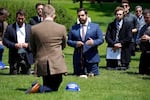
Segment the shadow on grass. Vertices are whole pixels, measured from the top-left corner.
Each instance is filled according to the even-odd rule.
[[[0,75],[4,75],[9,76],[11,74],[8,73],[0,72]]]
[[[127,71],[125,72],[121,72],[123,73],[136,76],[139,75],[140,75],[143,80],[150,80],[150,75],[144,75],[146,74],[142,75],[137,72],[133,72]],[[138,78],[139,78],[139,77],[138,76]]]
[[[146,80],[150,80],[150,77],[143,77],[142,79]]]
[[[16,88],[17,91],[24,91],[24,92],[28,89],[24,88]]]
[[[138,75],[140,73],[134,72],[126,71],[128,72],[123,72],[128,74],[131,75]]]

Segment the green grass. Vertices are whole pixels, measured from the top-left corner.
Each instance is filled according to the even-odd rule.
[[[9,70],[8,69],[2,70],[0,70],[0,91],[1,97],[0,95],[0,100],[10,100],[8,99],[15,100],[149,100],[150,96],[149,94],[150,92],[150,76],[143,75],[139,75],[138,72],[138,66],[139,62],[140,52],[136,52],[136,56],[132,57],[132,59],[131,64],[130,62],[131,67],[129,70],[125,71],[109,71],[105,69],[106,62],[105,58],[106,54],[106,42],[100,46],[99,47],[99,52],[101,59],[101,61],[99,65],[100,67],[100,76],[85,79],[70,75],[66,76],[63,76],[63,81],[60,87],[58,92],[49,93],[41,94],[33,94],[29,95],[25,94],[25,90],[28,89],[33,81],[36,80],[42,84],[42,80],[41,77],[36,77],[32,75],[26,76],[28,75],[13,75],[15,76],[8,75]],[[109,3],[104,5],[91,5],[87,3],[86,2],[85,7],[89,8],[89,12],[90,16],[94,22],[96,22],[100,24],[103,31],[104,33],[108,23],[113,20],[113,9],[115,5]],[[76,7],[77,9],[79,5],[78,3],[74,4],[69,0],[62,0],[58,2],[58,0],[52,0],[52,3],[60,3],[71,13],[69,14],[76,15]],[[68,68],[68,73],[73,73],[72,66],[73,68],[72,61],[73,48],[69,47],[67,47],[64,51],[66,63]],[[69,82],[75,82],[80,86],[81,90],[80,92],[73,92],[67,91],[66,92],[65,87]],[[3,57],[3,61],[7,64],[8,58],[8,49],[5,49],[5,52]],[[73,16],[73,20],[75,20],[77,16]]]

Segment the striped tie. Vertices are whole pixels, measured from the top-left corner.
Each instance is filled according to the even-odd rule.
[[[119,40],[119,39],[118,35],[119,37],[120,25],[118,21],[116,24],[117,29],[116,32],[116,42],[120,41]]]

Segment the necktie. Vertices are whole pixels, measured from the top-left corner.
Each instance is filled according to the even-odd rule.
[[[85,38],[85,34],[84,25],[82,25],[82,38],[83,42]]]
[[[39,22],[41,22],[41,16],[39,19]]]
[[[116,32],[116,42],[120,41],[119,40],[119,39],[118,35],[119,37],[120,25],[118,21],[116,24],[117,29]]]

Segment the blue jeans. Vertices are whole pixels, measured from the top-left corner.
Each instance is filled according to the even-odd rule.
[[[2,61],[2,58],[4,50],[4,46],[2,45],[0,45],[0,61]]]

